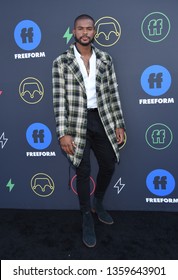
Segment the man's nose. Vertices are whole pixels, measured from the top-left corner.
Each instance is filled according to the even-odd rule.
[[[87,35],[88,33],[87,29],[84,29],[83,32],[84,35]]]

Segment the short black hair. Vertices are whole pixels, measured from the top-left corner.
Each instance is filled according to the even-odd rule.
[[[86,14],[83,14],[79,15],[79,16],[75,18],[74,23],[74,28],[75,26],[77,21],[83,19],[91,19],[89,20],[93,21],[93,25],[95,25],[95,21],[90,15]]]

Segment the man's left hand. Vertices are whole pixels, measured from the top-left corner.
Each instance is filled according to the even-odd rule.
[[[116,136],[118,144],[120,144],[124,142],[125,138],[125,133],[123,128],[116,128]]]

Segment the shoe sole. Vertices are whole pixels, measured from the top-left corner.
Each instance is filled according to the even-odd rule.
[[[96,246],[96,241],[94,244],[90,245],[83,240],[83,242],[85,245],[86,246],[89,248],[92,248]]]
[[[114,222],[110,222],[110,223],[103,220],[97,215],[97,216],[99,220],[100,221],[105,224],[110,225],[114,224]],[[96,214],[97,214],[97,213],[96,212]]]

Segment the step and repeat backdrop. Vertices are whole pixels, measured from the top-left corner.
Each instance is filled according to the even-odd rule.
[[[176,0],[163,1],[159,0],[91,0],[87,2],[80,0],[59,0],[17,1],[2,0],[0,14],[0,60],[1,64],[0,81],[0,208],[39,209],[79,209],[76,187],[76,178],[75,169],[69,170],[69,162],[61,150],[56,137],[52,98],[52,63],[54,59],[67,49],[74,40],[72,33],[74,19],[79,15],[85,13],[91,15],[96,21],[96,33],[94,44],[99,48],[110,53],[113,58],[117,75],[120,94],[126,125],[126,141],[120,148],[121,160],[116,169],[105,198],[105,204],[109,210],[164,211],[178,211],[178,111],[177,107],[178,95],[178,31],[178,18],[177,14],[178,4]],[[98,167],[94,157],[91,152],[92,169],[91,176],[91,199],[95,190],[95,181]]]

